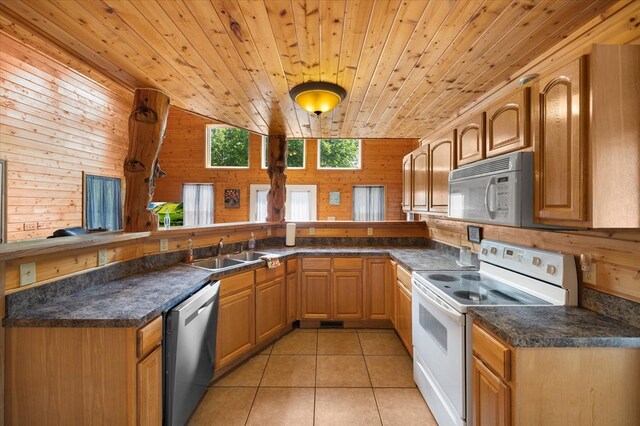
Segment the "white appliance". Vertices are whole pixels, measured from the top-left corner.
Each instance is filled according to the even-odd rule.
[[[528,227],[535,226],[533,222],[533,160],[531,152],[516,152],[481,161],[453,170],[449,173],[449,204],[448,217],[457,218],[477,222],[520,227]]]
[[[577,275],[574,257],[569,255],[529,248],[488,240],[482,240],[479,256],[481,262],[479,271],[414,271],[412,277],[412,304],[414,371],[414,379],[440,426],[472,424],[471,366],[472,362],[472,321],[466,314],[468,306],[550,305],[565,305],[572,306],[577,304]]]

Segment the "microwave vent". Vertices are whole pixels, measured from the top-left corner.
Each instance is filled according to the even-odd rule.
[[[510,171],[512,169],[511,164],[512,156],[507,156],[505,157],[497,158],[493,160],[483,161],[467,167],[457,169],[450,172],[449,180],[457,180],[491,173],[491,174]]]

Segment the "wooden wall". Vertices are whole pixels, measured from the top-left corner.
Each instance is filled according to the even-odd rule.
[[[124,90],[113,92],[5,34],[0,31],[0,98],[0,158],[7,160],[7,240],[12,241],[36,237],[46,237],[59,228],[82,225],[82,205],[83,173],[123,178],[122,166],[128,146],[127,121],[131,104],[131,94]]]
[[[269,184],[267,170],[261,168],[261,135],[251,133],[250,139],[250,169],[206,169],[205,164],[205,126],[213,121],[172,107],[169,115],[166,136],[158,161],[167,175],[158,181],[153,201],[182,201],[182,183],[215,183],[215,223],[224,223],[249,220],[249,184]],[[317,141],[309,138],[306,143],[306,169],[291,169],[286,171],[287,184],[318,184],[318,220],[326,220],[330,217],[340,220],[351,220],[352,210],[351,192],[354,185],[385,185],[387,202],[387,220],[401,220],[404,216],[401,209],[402,182],[401,165],[403,156],[417,147],[417,139],[374,139],[362,140],[362,169],[355,171],[330,171],[317,169]],[[223,194],[225,188],[238,188],[242,191],[240,208],[230,209],[224,207]],[[338,190],[341,194],[341,203],[337,206],[329,206],[329,194]]]

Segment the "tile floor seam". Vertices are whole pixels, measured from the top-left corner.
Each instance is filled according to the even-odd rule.
[[[365,364],[365,367],[367,371],[367,377],[368,375],[370,385],[371,385],[372,391],[373,393],[373,381],[370,373],[368,364],[366,362],[366,357],[364,353],[364,348],[362,347],[362,343],[360,339],[360,334],[358,331],[358,340],[362,354],[363,360]]]
[[[245,426],[249,423],[248,422],[251,412],[252,411],[259,391],[261,387],[265,372],[271,356],[271,353],[273,349],[273,345],[272,343],[271,348],[271,349],[267,355],[267,360],[262,371],[261,377],[259,382],[248,412],[245,421]]]

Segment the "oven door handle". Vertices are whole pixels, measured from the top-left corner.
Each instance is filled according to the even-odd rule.
[[[496,210],[495,208],[496,200],[495,185],[496,187],[495,177],[491,177],[485,189],[485,208],[487,213],[491,219],[494,219],[496,215]]]
[[[423,287],[418,283],[417,286],[415,280],[411,280],[413,281],[413,289],[428,302],[430,306],[437,308],[441,312],[449,317],[453,320],[458,324],[462,324],[464,320],[464,315],[456,310],[445,302],[441,298],[431,291]]]

